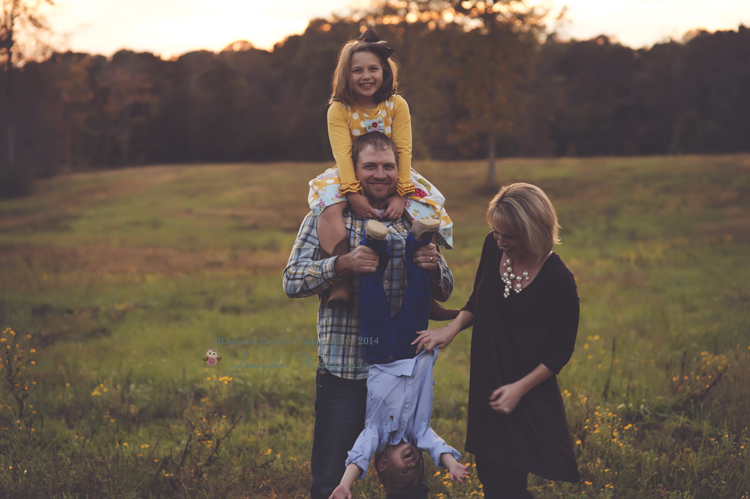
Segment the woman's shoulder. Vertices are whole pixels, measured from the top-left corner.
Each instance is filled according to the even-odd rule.
[[[563,261],[561,257],[555,252],[552,252],[545,262],[544,267],[548,275],[556,281],[563,283],[571,283],[575,286],[575,277],[573,274]]]

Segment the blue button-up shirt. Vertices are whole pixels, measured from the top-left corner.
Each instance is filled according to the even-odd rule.
[[[370,365],[367,383],[368,396],[367,402],[365,428],[360,434],[348,456],[345,464],[355,463],[363,471],[359,478],[365,478],[369,462],[376,452],[382,452],[387,444],[396,445],[404,441],[414,444],[420,449],[428,452],[436,466],[440,467],[440,455],[446,453],[451,453],[456,460],[460,460],[460,453],[445,443],[430,426],[433,397],[433,367],[438,355],[438,349],[430,351],[424,350],[414,358],[400,360],[392,363]]]

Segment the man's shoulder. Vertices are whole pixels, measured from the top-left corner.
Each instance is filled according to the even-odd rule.
[[[315,237],[317,240],[317,218],[312,211],[309,211],[302,221],[297,235],[297,239],[308,239],[311,237]]]

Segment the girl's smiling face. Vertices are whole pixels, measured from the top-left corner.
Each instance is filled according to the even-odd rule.
[[[357,99],[357,103],[366,108],[375,108],[376,104],[373,98],[374,94],[380,89],[383,81],[383,70],[380,58],[374,53],[367,51],[355,52],[351,57],[350,80],[349,81],[351,88]]]

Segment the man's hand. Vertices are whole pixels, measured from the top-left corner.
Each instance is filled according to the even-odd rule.
[[[344,484],[339,484],[328,499],[351,499],[352,497],[351,492],[349,487]]]
[[[420,268],[426,269],[432,271],[438,269],[438,260],[440,256],[439,252],[437,251],[437,247],[434,243],[430,243],[416,250],[413,255],[413,260],[417,263]]]
[[[375,219],[380,220],[381,216],[372,207],[367,197],[360,193],[348,193],[347,198],[352,210],[361,218]]]
[[[358,274],[374,273],[377,269],[379,258],[377,254],[370,248],[363,245],[358,245],[355,249],[344,255],[339,256],[335,262],[335,269],[337,277],[342,277],[351,272]]]
[[[398,195],[399,194],[395,194],[386,199],[387,207],[384,213],[383,218],[387,220],[396,220],[402,216],[405,208],[405,198]]]

